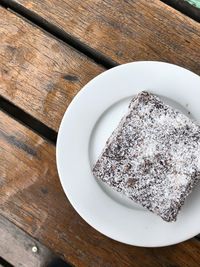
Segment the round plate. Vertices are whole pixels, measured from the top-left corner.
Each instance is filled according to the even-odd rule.
[[[63,188],[70,202],[83,219],[98,231],[113,239],[132,245],[150,247],[171,245],[185,240],[197,235],[200,231],[200,186],[197,186],[193,192],[188,198],[178,217],[177,221],[172,223],[165,222],[158,216],[148,211],[136,204],[132,201],[111,190],[110,188],[94,178],[91,170],[100,153],[104,146],[107,139],[117,125],[121,117],[127,112],[128,104],[131,98],[142,90],[146,90],[162,97],[164,101],[177,108],[200,123],[200,77],[197,75],[183,68],[171,64],[159,62],[149,62],[135,62],[122,65],[109,70],[101,74],[88,83],[77,95],[71,103],[64,116],[59,131],[57,145],[57,165],[60,178]]]

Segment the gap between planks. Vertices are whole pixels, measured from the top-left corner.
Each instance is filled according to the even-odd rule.
[[[46,139],[55,145],[56,144],[57,136],[57,132],[47,126],[43,123],[24,111],[20,108],[16,106],[12,103],[6,99],[1,96],[0,97],[0,109],[12,117],[17,121],[18,121],[35,132],[42,137]]]
[[[107,69],[109,69],[118,65],[120,65],[118,63],[111,59],[103,55],[103,54],[96,50],[83,43],[76,38],[66,32],[55,25],[49,22],[34,12],[24,7],[18,3],[12,0],[0,0],[0,5],[6,8],[11,10],[25,18],[33,24],[44,30],[54,36],[58,39],[69,45],[93,60],[98,64],[101,65]]]
[[[0,256],[0,267],[15,267],[9,263],[4,259]]]
[[[70,267],[72,266],[65,262],[51,251],[50,249],[43,245],[14,224],[2,215],[0,215],[0,254],[1,252],[0,259],[0,266],[7,267],[12,267],[16,266],[26,267],[28,263],[30,267],[38,266],[43,267]]]
[[[195,20],[195,21],[200,22],[200,9],[199,9],[188,2],[184,0],[160,0],[164,3],[174,8],[184,14]]]

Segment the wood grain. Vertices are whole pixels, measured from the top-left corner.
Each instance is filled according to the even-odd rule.
[[[16,15],[0,7],[0,36],[1,40],[0,45],[0,94],[54,130],[58,130],[59,125],[64,112],[74,96],[87,82],[95,76],[105,70],[86,57],[69,46],[57,40],[48,34],[33,26]]]
[[[90,0],[86,1],[78,0],[42,0],[18,0],[17,2],[54,24],[87,45],[99,51],[103,54],[119,63],[124,63],[137,60],[157,60],[170,62],[180,65],[200,74],[200,24],[187,17],[159,0],[146,1],[146,0],[135,1],[129,0],[124,1],[118,0],[114,1],[106,0],[102,1],[96,0]]]
[[[54,255],[52,252],[37,241],[25,233],[20,229],[0,215],[0,254],[2,258],[14,266],[27,267],[45,267],[53,261]],[[33,246],[37,248],[37,252],[34,253],[32,250]]]
[[[199,22],[200,22],[200,1],[198,0],[179,0],[161,0],[167,4],[171,5],[171,6],[180,11],[186,15],[189,16],[195,20]]]
[[[185,267],[189,265],[195,267],[199,266],[200,258],[200,242],[194,239],[174,246],[162,248],[140,248],[119,243],[108,238],[99,233],[82,220],[72,207],[63,192],[57,174],[55,160],[55,147],[31,131],[1,112],[0,119],[0,213],[31,235],[60,255],[73,265],[81,267],[89,266],[96,267],[102,266],[109,267],[117,266],[144,267],[170,267],[168,266]]]

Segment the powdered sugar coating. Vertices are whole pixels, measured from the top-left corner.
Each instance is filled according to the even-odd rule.
[[[128,112],[122,119],[118,126],[108,140],[104,149],[93,169],[93,172],[95,176],[108,184],[114,189],[123,194],[162,217],[166,221],[172,221],[176,220],[177,215],[187,196],[200,178],[200,126],[195,123],[175,109],[163,103],[158,97],[146,92],[142,92],[131,100]]]

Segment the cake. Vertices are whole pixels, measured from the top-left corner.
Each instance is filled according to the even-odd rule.
[[[150,211],[158,215],[164,220],[168,222],[176,220],[179,211],[183,205],[186,198],[200,179],[200,126],[182,113],[166,104],[158,97],[147,92],[141,92],[130,101],[127,114],[122,118],[117,127],[108,139],[102,152],[93,168],[93,173],[96,178],[101,180],[120,193],[146,208]]]

